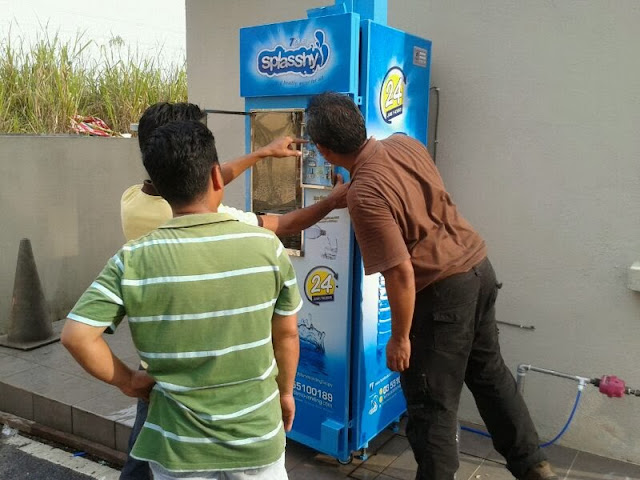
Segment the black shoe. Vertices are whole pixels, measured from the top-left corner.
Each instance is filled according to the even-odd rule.
[[[518,480],[559,480],[559,478],[553,471],[549,462],[545,461],[537,464],[530,468],[523,477]]]

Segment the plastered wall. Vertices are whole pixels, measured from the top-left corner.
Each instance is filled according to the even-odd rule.
[[[486,239],[491,259],[504,286],[498,301],[498,316],[501,320],[536,326],[534,331],[502,326],[501,334],[504,357],[513,371],[520,362],[585,376],[618,375],[634,387],[640,387],[640,294],[626,289],[626,269],[640,257],[640,64],[637,60],[637,48],[640,43],[640,3],[633,0],[602,1],[596,0],[537,1],[389,0],[389,25],[433,40],[432,84],[442,89],[437,164],[460,209]],[[306,9],[333,3],[328,1],[238,0],[233,2],[187,1],[187,50],[190,99],[207,108],[242,109],[243,101],[239,96],[238,28],[245,26],[305,18]],[[597,454],[640,463],[640,443],[638,439],[640,398],[607,399],[588,386],[573,424],[560,443]],[[568,416],[577,390],[574,383],[531,373],[527,379],[525,397],[543,439],[550,439],[560,430]],[[208,119],[217,139],[222,158],[244,152],[244,124],[242,118]],[[481,422],[469,393],[465,393],[459,415],[466,420]],[[228,190],[227,203],[244,206],[244,186],[238,182]]]
[[[52,321],[64,318],[77,299],[100,271],[106,262],[124,242],[120,221],[119,203],[121,194],[130,185],[141,182],[145,177],[136,140],[69,136],[16,136],[0,136],[0,215],[2,226],[0,230],[0,332],[6,332],[11,305],[19,244],[22,238],[30,238],[38,271]]]

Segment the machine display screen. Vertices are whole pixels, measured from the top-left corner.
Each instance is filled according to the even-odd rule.
[[[319,187],[324,187],[331,188],[333,184],[332,179],[333,169],[331,164],[327,162],[317,149],[314,143],[309,142],[303,146],[302,163],[302,182],[304,186]]]

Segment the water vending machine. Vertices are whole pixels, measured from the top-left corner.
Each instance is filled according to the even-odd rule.
[[[337,0],[335,5],[309,10],[307,19],[242,28],[240,32],[240,89],[246,103],[247,120],[246,139],[247,149],[253,151],[280,136],[305,137],[305,108],[311,95],[330,90],[350,95],[362,109],[369,135],[381,139],[397,132],[407,133],[426,144],[431,52],[431,42],[386,26],[387,0]],[[385,346],[391,332],[391,318],[383,277],[378,275],[365,276],[361,259],[346,209],[333,212],[316,225],[297,235],[282,239],[295,268],[304,303],[298,317],[301,352],[295,385],[296,417],[290,438],[343,461],[349,461],[353,452],[364,449],[379,432],[400,418],[406,408],[400,385],[399,375],[386,368]],[[302,158],[266,159],[255,166],[247,177],[247,209],[259,213],[281,214],[316,202],[327,195],[332,186],[332,167],[310,143],[302,146]]]

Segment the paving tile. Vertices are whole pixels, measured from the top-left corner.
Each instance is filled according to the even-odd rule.
[[[34,394],[33,399],[34,421],[40,424],[51,427],[64,432],[72,433],[72,423],[71,406]]]
[[[398,429],[386,428],[380,432],[370,441],[367,450],[370,456],[375,453],[384,445],[395,436],[399,434]]]
[[[331,480],[348,478],[348,474],[336,468],[330,468],[325,465],[318,466],[314,465],[304,464],[296,467],[288,472],[288,480]]]
[[[544,449],[549,461],[557,475],[562,479],[566,476],[569,470],[575,461],[578,454],[576,450],[566,447],[558,445],[552,445]]]
[[[476,470],[471,477],[474,480],[514,480],[514,478],[503,464],[490,461],[484,461]]]
[[[579,452],[571,468],[566,477],[567,480],[636,480],[640,479],[640,465],[636,465],[583,452]]]
[[[410,447],[406,438],[399,435],[394,435],[389,441],[384,444],[365,461],[364,461],[363,466],[368,470],[381,473],[401,455],[408,450],[410,451]]]
[[[0,381],[0,411],[15,415],[24,419],[33,420],[34,416],[33,401],[33,394],[27,390],[4,383]]]
[[[302,444],[287,438],[285,458],[285,465],[287,472],[303,462],[310,461],[317,455],[318,452]]]
[[[395,479],[404,480],[414,480],[416,475],[417,467],[412,450],[408,448],[393,461],[388,467],[383,470],[383,474]]]
[[[459,452],[482,458],[485,458],[494,452],[493,445],[491,439],[465,430],[461,428],[459,443]],[[482,431],[485,430],[483,426],[461,422],[461,427],[467,427]],[[501,458],[497,452],[495,452],[498,458]]]
[[[477,472],[480,467],[483,463],[484,459],[473,456],[467,455],[462,452],[459,456],[459,468],[456,475],[457,480],[465,480],[474,479]]]
[[[140,367],[140,359],[139,357],[136,353],[135,355],[126,357],[118,357],[130,368],[136,370]]]
[[[71,357],[69,359],[61,361],[60,363],[51,366],[54,370],[78,377],[91,382],[100,382],[97,380],[82,367]]]
[[[543,450],[557,475],[561,478],[565,478],[564,477],[574,461],[578,452],[576,450],[555,444],[543,449]],[[496,451],[492,449],[489,455],[486,456],[486,459],[495,463],[506,464],[505,459]]]
[[[109,345],[114,354],[120,358],[125,358],[137,355],[137,353],[132,340],[130,330],[127,322],[125,319],[118,327],[114,334],[105,334],[104,339]]]
[[[109,393],[74,404],[74,434],[76,429],[80,431],[79,435],[109,446],[123,452],[127,452],[129,435],[135,419],[137,399],[126,396],[116,389]],[[84,422],[80,426],[76,426],[76,421]]]
[[[116,339],[108,341],[109,346],[112,351],[117,357],[121,358],[128,358],[137,355],[137,351],[134,346],[131,339],[130,338],[126,339]]]
[[[362,465],[348,475],[350,478],[354,478],[360,480],[372,480],[380,478],[382,474],[377,471],[373,471],[366,468],[366,465]],[[387,477],[390,478],[392,477]]]
[[[362,465],[349,475],[359,480],[373,480],[371,479],[381,480],[385,478],[402,479],[414,479],[417,466],[410,458],[405,458],[400,461],[401,465],[397,463],[384,470],[382,474],[377,471],[368,470],[366,463]],[[474,475],[484,460],[481,458],[461,454],[459,459],[460,465],[457,474],[457,480],[465,480],[474,478]]]
[[[304,460],[288,471],[289,480],[298,480],[302,479],[307,480],[312,479],[316,480],[341,479],[348,477],[350,473],[357,469],[362,462],[355,459],[350,463],[345,465],[338,462],[335,458],[322,454],[316,453],[316,455],[310,458]]]
[[[115,422],[111,420],[103,418],[93,413],[85,411],[76,407],[72,407],[73,434],[106,446],[113,449],[116,449],[115,438]]]
[[[46,365],[50,365],[54,362],[50,361],[52,357],[60,357],[64,355],[69,355],[65,347],[59,342],[48,344],[31,350],[23,351],[16,350],[14,356],[28,360],[38,364]]]
[[[4,355],[0,357],[0,379],[4,378],[29,369],[34,367],[34,363],[25,359],[14,356],[8,355]]]
[[[107,394],[115,388],[96,380],[85,379],[50,368],[42,366],[37,366],[29,370],[7,377],[3,379],[4,383],[35,393],[50,399],[72,405],[94,397]]]
[[[85,411],[93,413],[114,421],[132,425],[135,418],[137,399],[124,395],[121,391],[114,387],[104,384],[109,390],[104,394],[81,401],[75,402],[73,405]]]
[[[115,423],[115,446],[116,450],[126,453],[128,453],[128,443],[131,431],[131,426],[126,425],[121,423]]]
[[[55,369],[67,373],[87,379],[92,378],[75,360],[62,344],[58,343],[54,343],[29,351],[16,352],[15,357],[33,364]]]
[[[0,354],[4,355],[11,356],[21,357],[23,353],[28,353],[28,350],[27,352],[23,351],[25,350],[15,349],[3,346],[0,346]]]
[[[405,414],[401,419],[399,423],[398,430],[397,434],[404,436],[406,436],[406,427],[408,419],[408,418]]]

